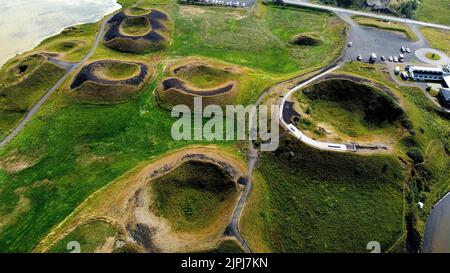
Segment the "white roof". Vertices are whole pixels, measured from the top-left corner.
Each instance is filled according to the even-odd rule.
[[[443,79],[447,86],[450,87],[450,75],[446,75],[448,76],[444,76]]]
[[[409,67],[410,71],[413,70],[421,70],[433,72],[443,72],[443,69],[442,68],[430,67],[413,66],[411,66]]]

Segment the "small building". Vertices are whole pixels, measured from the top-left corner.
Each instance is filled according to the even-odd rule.
[[[442,68],[430,67],[409,66],[408,71],[410,75],[410,76],[413,80],[420,81],[442,81],[444,76],[444,72]]]
[[[441,103],[444,107],[450,108],[450,88],[441,88],[439,92],[438,97]]]

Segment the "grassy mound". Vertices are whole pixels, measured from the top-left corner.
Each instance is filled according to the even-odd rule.
[[[80,245],[82,253],[92,253],[97,252],[106,244],[110,244],[111,249],[113,247],[114,239],[116,236],[116,232],[113,226],[105,222],[101,221],[96,221],[78,227],[64,238],[56,243],[48,252],[53,253],[68,253],[72,251],[72,249],[67,249],[69,242],[78,242]]]
[[[39,55],[32,55],[6,64],[0,72],[0,121],[0,138],[4,137],[20,120],[23,116],[56,81],[64,74],[64,70],[51,63],[45,61],[45,58]]]
[[[238,76],[228,71],[203,64],[198,65],[189,65],[182,67],[176,69],[176,76],[180,78],[189,82],[193,86],[199,88],[209,88],[221,85],[225,82],[235,79]]]
[[[100,78],[108,79],[113,80],[121,80],[128,79],[137,75],[140,69],[138,65],[134,63],[116,62],[104,62],[101,66],[97,67],[93,70],[94,75]]]
[[[210,250],[206,251],[206,253],[244,253],[244,251],[237,241],[233,240],[226,240],[222,242],[218,245],[218,246]]]
[[[300,143],[292,138],[282,139],[280,149],[273,153],[263,153],[258,170],[263,175],[255,185],[255,190],[248,202],[252,204],[242,220],[242,233],[254,251],[260,251],[257,245],[266,245],[270,251],[279,252],[367,252],[366,247],[367,243],[374,240],[380,242],[383,252],[392,246],[403,233],[403,218],[402,169],[397,159],[393,156],[361,156],[349,154],[322,152]]]
[[[234,200],[236,190],[234,182],[225,174],[223,170],[213,164],[196,161],[189,161],[166,175],[154,181],[153,191],[156,197],[156,209],[163,217],[170,221],[175,229],[179,231],[191,231],[206,228],[213,223],[218,215],[224,213],[223,209],[229,207],[229,201]]]
[[[441,59],[441,56],[440,55],[435,53],[429,52],[430,53],[426,53],[426,55],[425,55],[428,59],[437,61]]]
[[[297,97],[300,102],[304,104],[305,112],[304,116],[300,119],[299,124],[302,128],[313,131],[316,135],[321,135],[315,123],[320,123],[330,125],[340,133],[350,137],[354,137],[369,136],[373,134],[381,135],[394,134],[401,126],[400,122],[404,117],[403,111],[392,98],[385,94],[377,88],[347,80],[341,79],[331,79],[316,84],[303,90]]]
[[[194,61],[181,65],[177,65],[166,70],[166,74],[171,77],[166,79],[160,84],[157,92],[159,104],[164,108],[171,108],[172,105],[182,104],[190,106],[193,106],[194,97],[199,96],[203,97],[203,105],[206,106],[211,104],[224,105],[232,103],[239,92],[238,87],[241,77],[235,68],[222,66],[200,61]]]
[[[148,14],[150,11],[150,10],[139,7],[129,7],[125,12],[127,15],[132,16],[139,16]]]
[[[308,46],[316,46],[322,44],[322,39],[314,33],[305,33],[303,34],[299,34],[293,37],[291,44],[298,45],[303,46],[301,45]]]
[[[123,34],[131,36],[142,36],[151,31],[151,27],[149,21],[144,17],[129,17],[124,19],[120,26],[120,30]]]

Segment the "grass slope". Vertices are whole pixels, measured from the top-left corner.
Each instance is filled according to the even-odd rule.
[[[234,182],[227,178],[220,168],[212,164],[193,161],[189,161],[168,174],[155,180],[153,188],[156,198],[156,208],[163,217],[170,221],[173,227],[179,231],[193,231],[205,228],[212,224],[216,218],[222,211],[228,200],[234,200],[233,196],[236,192]]]

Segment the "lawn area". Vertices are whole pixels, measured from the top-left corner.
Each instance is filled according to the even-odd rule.
[[[418,38],[414,32],[405,24],[397,22],[385,21],[380,19],[376,19],[367,17],[359,16],[353,16],[352,19],[359,24],[365,26],[378,28],[390,31],[398,32],[402,33],[408,38],[412,41],[416,41],[419,39]]]
[[[450,25],[450,17],[448,13],[450,9],[450,0],[422,0],[419,5],[416,17],[420,20],[437,23],[448,25]]]
[[[102,248],[101,247],[107,243],[107,240],[111,238],[114,239],[116,235],[116,232],[113,226],[105,222],[100,221],[96,221],[78,227],[64,238],[56,243],[54,246],[49,249],[48,253],[69,253],[72,249],[67,250],[68,243],[74,241],[80,243],[81,253],[94,253]]]
[[[436,49],[437,49],[447,53],[446,54],[450,56],[450,31],[443,30],[431,28],[421,28],[420,30],[425,37],[432,46]]]
[[[175,35],[171,51],[171,55],[198,55],[220,59],[224,61],[262,70],[272,73],[289,73],[316,66],[332,59],[339,53],[343,42],[341,36],[344,24],[333,16],[327,13],[294,8],[284,8],[268,5],[269,6],[260,5],[257,14],[248,14],[245,10],[210,7],[206,8],[195,6],[179,6],[179,12],[175,15]],[[324,37],[324,43],[319,46],[294,46],[290,44],[291,36],[305,32],[315,32]]]
[[[4,80],[0,85],[0,118],[2,122],[0,124],[0,138],[5,137],[22,118],[25,114],[45,93],[64,73],[64,70],[51,63],[44,61],[33,67],[34,61],[24,62],[29,65],[30,72],[22,76],[17,75],[14,71],[16,67],[9,64],[4,65],[0,75]],[[22,62],[19,62],[18,66],[26,65]]]
[[[281,150],[274,153],[263,153],[258,170],[264,180],[258,179],[256,192],[264,192],[263,198],[252,194],[249,205],[242,221],[242,230],[254,251],[267,251],[266,247],[275,252],[367,252],[366,246],[369,241],[379,241],[384,252],[403,235],[403,200],[402,187],[403,175],[398,160],[393,156],[382,155],[372,156],[360,156],[348,154],[321,152],[303,145],[291,138],[282,140]],[[260,201],[253,203],[256,197]]]
[[[152,187],[152,191],[156,199],[156,209],[160,215],[169,221],[174,229],[178,231],[190,232],[207,228],[216,220],[217,216],[223,213],[229,205],[230,201],[234,202],[237,193],[234,182],[228,178],[220,168],[212,164],[193,161],[189,161],[162,177],[155,180]]]

